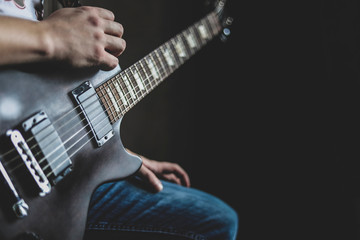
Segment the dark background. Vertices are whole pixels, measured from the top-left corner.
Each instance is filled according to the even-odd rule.
[[[237,210],[240,219],[238,239],[358,239],[357,226],[359,154],[359,46],[359,1],[312,1],[308,3],[275,3],[271,1],[245,1],[229,0],[229,10],[234,19],[231,36],[225,44],[216,39],[175,72],[124,117],[121,130],[124,145],[134,151],[154,159],[179,163],[189,172],[193,186],[218,196]],[[103,1],[87,0],[82,3],[110,8],[125,28],[124,38],[127,42],[127,49],[120,58],[122,69],[126,68],[195,21],[203,17],[207,10],[205,1],[184,0],[180,1],[153,0],[119,1]]]

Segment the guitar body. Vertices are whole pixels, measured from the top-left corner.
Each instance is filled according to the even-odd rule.
[[[120,71],[120,67],[108,72],[91,70],[78,71],[69,73],[51,68],[46,72],[30,72],[11,70],[0,71],[0,236],[0,240],[27,239],[60,240],[82,240],[85,228],[87,213],[91,196],[97,186],[109,181],[123,179],[135,173],[141,166],[141,159],[126,152],[120,138],[120,123],[124,114],[211,40],[222,32],[227,36],[229,31],[223,31],[223,27],[231,24],[232,19],[222,20],[225,0],[218,0],[214,10],[160,46],[127,69]]]
[[[29,207],[27,216],[20,218],[15,216],[4,190],[1,188],[0,229],[0,239],[4,240],[15,239],[27,239],[31,234],[24,238],[24,233],[32,233],[45,240],[81,240],[85,229],[87,213],[91,196],[96,187],[105,182],[124,178],[135,173],[141,166],[141,159],[127,153],[122,145],[120,137],[120,120],[113,125],[113,137],[100,147],[93,141],[91,132],[84,122],[84,116],[78,112],[70,92],[84,82],[89,81],[95,86],[120,71],[119,67],[109,72],[81,71],[69,74],[57,72],[38,74],[15,71],[4,71],[0,73],[0,159],[17,191],[17,192]],[[68,149],[68,154],[71,155],[72,171],[58,183],[51,188],[51,192],[42,197],[34,189],[35,184],[30,181],[26,181],[20,176],[27,168],[23,165],[18,167],[22,160],[18,157],[14,160],[7,156],[9,151],[16,152],[11,147],[9,139],[6,135],[7,130],[12,129],[38,111],[44,111],[52,123],[63,143],[73,147]],[[77,144],[82,144],[81,152],[75,143],[73,135],[82,136],[81,140]]]

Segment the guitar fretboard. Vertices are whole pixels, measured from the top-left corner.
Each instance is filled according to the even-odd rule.
[[[118,120],[137,103],[149,93],[166,78],[184,63],[207,43],[215,37],[221,30],[221,26],[216,12],[212,12],[197,22],[166,42],[137,62],[97,87],[96,91],[108,115],[111,122],[114,123]]]

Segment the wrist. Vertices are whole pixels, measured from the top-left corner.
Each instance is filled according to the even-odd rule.
[[[38,44],[39,42],[38,50],[39,48],[39,53],[44,59],[45,60],[56,60],[56,47],[55,40],[51,32],[54,31],[50,28],[53,27],[49,25],[46,21],[36,23],[38,24],[38,35],[39,39]]]

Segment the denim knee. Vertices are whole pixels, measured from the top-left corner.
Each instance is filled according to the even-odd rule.
[[[221,200],[215,197],[211,196],[207,200],[203,207],[206,208],[203,212],[207,212],[207,216],[203,218],[207,218],[207,226],[206,228],[208,239],[235,240],[237,235],[239,221],[237,212],[230,206]]]
[[[235,240],[236,238],[237,233],[238,229],[238,222],[239,222],[237,213],[233,208],[228,205],[224,204],[222,207],[222,213],[217,215],[216,220],[217,224],[221,230],[221,235],[222,237],[218,239],[224,239]]]

